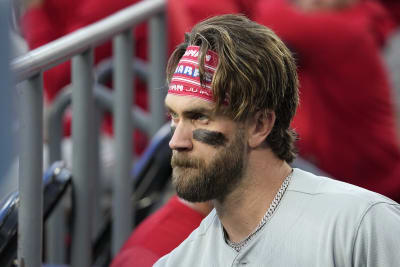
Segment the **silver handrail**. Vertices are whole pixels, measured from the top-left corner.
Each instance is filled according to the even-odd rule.
[[[74,145],[73,178],[75,188],[76,210],[74,222],[74,230],[72,244],[72,266],[91,266],[90,239],[91,227],[88,217],[92,208],[91,186],[94,178],[92,167],[99,164],[93,161],[93,151],[97,151],[96,144],[93,140],[93,96],[92,87],[93,83],[91,57],[93,48],[102,42],[111,39],[125,38],[129,29],[150,18],[150,41],[151,45],[150,54],[150,71],[157,79],[152,80],[149,90],[150,98],[158,98],[150,100],[152,123],[155,130],[163,125],[164,112],[159,106],[162,101],[164,92],[158,89],[163,88],[164,80],[164,69],[166,61],[166,47],[165,12],[166,0],[146,0],[118,12],[111,16],[47,44],[15,59],[10,65],[16,82],[28,81],[29,87],[22,92],[25,103],[21,109],[22,125],[29,126],[21,130],[20,179],[20,189],[30,189],[21,191],[19,222],[18,258],[21,265],[37,267],[41,266],[42,228],[42,195],[41,184],[43,147],[42,142],[43,135],[42,122],[43,104],[41,100],[43,96],[42,72],[69,59],[73,58],[72,71],[72,103],[75,116],[73,123],[73,139]],[[117,171],[114,179],[118,180],[118,188],[127,188],[131,186],[127,177],[132,155],[126,150],[122,144],[132,130],[130,127],[121,127],[116,137],[115,153],[124,155],[124,166],[117,166],[125,171]],[[113,253],[117,252],[127,235],[126,224],[130,219],[123,216],[132,216],[129,212],[116,211],[113,220],[116,225],[113,229]],[[113,193],[118,195],[113,205],[114,208],[125,208],[126,203],[118,203],[128,199],[129,190],[117,190]],[[122,109],[117,112],[120,116],[124,116],[120,124],[128,121],[127,114],[131,114],[131,106],[124,103]],[[126,83],[127,79],[126,75],[116,75],[113,79],[123,79],[122,86],[117,86],[116,90],[133,90]],[[129,93],[121,91],[122,97],[113,100],[115,105],[120,106]],[[122,57],[116,58],[116,65],[131,66],[118,60],[127,60]],[[123,45],[121,49],[128,49],[130,45]],[[124,229],[122,235],[117,229]]]
[[[123,32],[131,27],[140,23],[153,16],[164,12],[166,0],[150,0],[142,1],[125,9],[118,12],[113,15],[93,24],[62,37],[56,40],[31,51],[24,55],[15,59],[11,64],[11,68],[15,76],[16,82],[22,81],[41,71],[48,69],[69,59],[74,55],[82,52],[91,47],[95,46],[103,41],[110,39],[118,33]],[[161,44],[166,45],[166,43]]]

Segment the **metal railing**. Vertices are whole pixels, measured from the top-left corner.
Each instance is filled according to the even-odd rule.
[[[20,195],[18,257],[21,266],[41,266],[43,224],[42,226],[43,202],[42,182],[43,126],[43,91],[42,72],[67,60],[72,59],[72,109],[74,116],[72,123],[73,151],[73,179],[75,204],[72,241],[71,264],[78,267],[91,266],[91,236],[92,186],[95,182],[93,170],[97,171],[98,165],[94,152],[99,151],[94,124],[95,118],[93,95],[93,48],[105,40],[113,39],[114,73],[114,94],[113,99],[116,166],[113,188],[113,228],[112,251],[116,253],[132,230],[132,208],[129,204],[132,192],[130,173],[132,161],[132,124],[131,115],[133,87],[131,65],[133,42],[131,28],[146,20],[150,20],[150,38],[148,42],[150,46],[150,68],[152,75],[149,83],[151,134],[164,124],[164,115],[163,104],[164,92],[158,89],[163,88],[165,79],[166,47],[165,0],[148,0],[140,2],[98,22],[70,34],[34,50],[14,60],[11,66],[16,82],[27,81],[28,87],[21,92],[20,164],[19,191]]]
[[[9,65],[10,53],[9,32],[8,17],[9,5],[7,1],[2,1],[0,4],[0,32],[3,38],[0,44],[0,81],[2,89],[0,103],[0,120],[2,124],[9,126],[1,130],[0,135],[0,145],[2,148],[0,155],[0,186],[2,185],[4,177],[12,160],[12,126],[12,114],[12,93],[10,85]]]

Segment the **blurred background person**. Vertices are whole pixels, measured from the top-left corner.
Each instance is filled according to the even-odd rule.
[[[399,142],[396,133],[394,106],[392,92],[381,55],[381,50],[395,25],[386,11],[377,1],[355,1],[331,0],[319,1],[299,0],[295,1],[277,0],[259,1],[256,18],[258,22],[270,27],[277,33],[294,52],[298,63],[300,83],[301,103],[292,126],[298,131],[300,139],[297,143],[300,155],[337,179],[379,192],[396,200],[400,201],[400,155]]]

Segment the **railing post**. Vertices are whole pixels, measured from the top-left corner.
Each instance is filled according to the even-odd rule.
[[[57,206],[51,215],[46,224],[46,251],[47,259],[45,259],[47,263],[56,264],[62,264],[66,262],[66,253],[65,238],[66,230],[65,232],[66,227],[65,223],[64,197],[58,206]]]
[[[9,30],[9,5],[8,1],[0,1],[0,32],[2,40],[0,44],[0,73],[1,77],[0,80],[1,84],[0,113],[0,119],[1,125],[5,126],[0,132],[0,145],[1,149],[0,156],[0,193],[4,192],[7,185],[7,181],[4,181],[7,173],[12,163],[13,157],[15,154],[13,148],[13,135],[12,126],[14,122],[12,111],[13,86],[11,84],[9,64],[10,56]]]
[[[66,228],[64,204],[64,197],[58,206],[56,206],[55,209],[50,216],[45,226],[46,232],[46,254],[47,258],[45,259],[47,263],[56,264],[62,264],[66,263],[66,246],[65,244]],[[48,121],[47,126],[48,147],[49,155],[49,162],[46,163],[49,167],[53,163],[62,159],[61,147],[63,134],[63,112],[51,108],[47,118],[44,118]]]
[[[18,258],[20,266],[39,267],[42,263],[43,202],[43,190],[42,186],[43,164],[43,99],[42,74],[37,74],[29,79],[26,84],[27,87],[20,90],[21,107],[20,118],[20,149],[19,172],[19,193],[20,203],[18,221],[19,221],[18,228],[19,235],[18,242]]]
[[[152,119],[151,121],[152,125],[152,135],[154,135],[157,131],[165,122],[165,116],[164,99],[166,94],[165,85],[165,70],[167,58],[166,47],[167,49],[166,24],[166,17],[165,12],[153,16],[150,20],[150,38],[149,42],[150,50],[150,69],[151,77],[149,81],[150,103],[150,108]]]
[[[132,127],[133,129],[131,114],[133,95],[133,75],[131,71],[133,43],[131,30],[127,30],[113,38],[113,56],[114,70],[113,74],[114,88],[114,117],[115,139],[115,176],[113,180],[113,199],[112,210],[113,214],[112,233],[112,255],[116,255],[132,230],[133,222],[132,212],[133,208],[131,203],[132,187],[130,176],[132,164]]]
[[[71,263],[73,267],[87,267],[91,265],[91,260],[92,256],[91,249],[91,237],[92,231],[91,227],[92,203],[92,192],[93,177],[90,169],[91,165],[91,134],[90,127],[93,120],[93,78],[92,72],[93,60],[93,51],[91,49],[73,57],[72,62],[72,81],[73,85],[72,100],[72,108],[73,118],[72,122],[73,152],[73,177],[74,207]]]
[[[101,159],[100,138],[101,125],[103,114],[97,104],[94,97],[94,113],[90,128],[91,128],[91,150],[91,157],[90,155],[91,160],[90,165],[91,177],[93,177],[92,184],[92,208],[93,212],[92,214],[91,221],[92,229],[91,240],[95,240],[100,230],[104,220],[104,216],[102,214],[102,207],[101,202],[104,190],[103,179],[101,179],[100,164]]]

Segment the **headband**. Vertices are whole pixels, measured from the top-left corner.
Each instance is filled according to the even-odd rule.
[[[218,56],[215,52],[208,50],[206,55],[204,64],[205,70],[205,80],[203,86],[200,81],[199,70],[199,56],[200,46],[188,46],[184,54],[180,60],[169,84],[168,94],[171,94],[185,96],[190,96],[202,99],[207,101],[214,102],[211,84],[212,79],[218,63]]]

